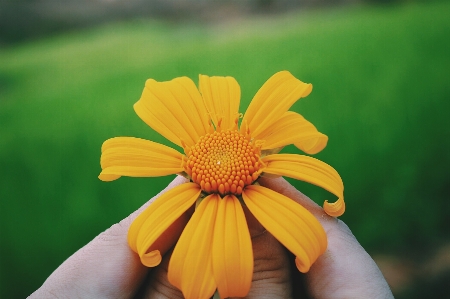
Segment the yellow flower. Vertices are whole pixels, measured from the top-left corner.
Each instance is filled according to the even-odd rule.
[[[240,87],[233,77],[211,77],[200,75],[198,89],[190,78],[182,77],[166,82],[157,82],[151,79],[147,80],[141,98],[133,107],[142,120],[167,139],[184,149],[184,154],[172,148],[147,140],[129,137],[117,137],[105,141],[102,148],[100,179],[104,181],[115,180],[121,176],[148,177],[182,174],[190,178],[189,182],[176,187],[165,193],[152,203],[131,225],[128,236],[128,242],[132,250],[138,253],[143,264],[149,267],[156,267],[161,261],[162,255],[175,245],[169,264],[168,277],[170,282],[181,290],[186,298],[210,298],[217,288],[221,298],[245,296],[251,287],[253,269],[253,256],[251,240],[242,205],[246,205],[259,222],[281,243],[296,256],[296,265],[300,272],[307,272],[314,261],[325,251],[327,244],[326,235],[321,225],[311,213],[292,200],[272,190],[256,184],[258,177],[264,174],[290,177],[317,185],[336,195],[339,199],[333,203],[324,202],[324,211],[333,216],[339,216],[344,212],[343,183],[338,173],[329,165],[311,157],[293,154],[276,154],[284,146],[293,144],[308,154],[317,153],[325,147],[328,139],[299,114],[287,110],[300,98],[305,97],[312,91],[312,85],[301,82],[285,70],[272,76],[260,89],[254,97],[238,128],[240,95]]]

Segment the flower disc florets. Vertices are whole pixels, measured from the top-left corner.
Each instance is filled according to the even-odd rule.
[[[191,177],[193,182],[199,184],[206,193],[213,193],[241,195],[244,187],[253,183],[258,177],[260,173],[260,149],[257,147],[242,134],[235,130],[228,130],[226,131],[216,131],[201,137],[197,143],[190,149],[187,156],[186,171]]]

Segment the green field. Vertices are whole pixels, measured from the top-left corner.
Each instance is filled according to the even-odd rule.
[[[448,222],[450,185],[450,3],[432,3],[374,7],[364,6],[291,13],[287,15],[255,18],[208,26],[196,23],[170,23],[138,20],[65,35],[0,50],[0,290],[0,298],[23,298],[40,286],[48,275],[67,257],[102,231],[125,217],[164,187],[172,178],[125,178],[109,183],[98,181],[100,148],[103,141],[113,136],[134,136],[163,142],[163,138],[150,129],[135,114],[131,106],[139,99],[146,79],[166,80],[185,75],[197,82],[198,74],[234,76],[240,84],[242,92],[241,113],[245,109],[256,91],[275,71],[288,70],[303,81],[313,83],[314,89],[311,95],[295,104],[294,108],[330,137],[327,149],[315,156],[336,168],[344,180],[347,211],[342,218],[369,252],[406,256],[424,260],[434,247],[450,241]],[[296,186],[320,204],[326,199],[335,200],[332,194],[297,181]],[[288,146],[286,152],[299,152]]]

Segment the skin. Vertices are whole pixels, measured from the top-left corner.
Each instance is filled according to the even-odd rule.
[[[394,298],[389,287],[378,267],[368,253],[362,248],[345,223],[333,217],[326,215],[322,208],[297,190],[282,178],[272,179],[260,178],[260,184],[285,195],[307,208],[322,224],[328,236],[328,247],[325,253],[317,259],[307,274],[302,275],[292,271],[294,259],[276,239],[262,227],[249,212],[245,211],[251,234],[255,261],[252,286],[247,298],[272,299],[293,297],[292,288],[306,292],[302,298]],[[134,213],[108,229],[71,256],[51,274],[41,287],[28,298],[139,298],[172,299],[183,298],[182,293],[167,281],[167,270],[170,252],[165,255],[161,264],[151,270],[142,265],[138,257],[127,245],[127,231],[133,220],[162,193],[187,181],[181,177],[177,177],[169,186]]]

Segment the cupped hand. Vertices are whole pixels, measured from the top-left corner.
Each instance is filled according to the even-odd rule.
[[[291,275],[294,263],[294,259],[280,243],[258,223],[256,219],[244,208],[251,235],[254,255],[254,269],[252,286],[246,298],[272,299],[293,297],[292,289],[307,291],[306,298],[394,298],[388,285],[379,269],[368,253],[363,249],[346,225],[341,221],[326,214],[323,209],[296,189],[282,178],[272,179],[260,178],[260,184],[285,195],[307,208],[320,222],[326,231],[328,240],[328,249],[317,260],[307,274]],[[150,200],[138,210],[120,222],[115,224],[75,253],[56,269],[38,290],[28,298],[141,298],[170,299],[183,298],[181,292],[170,284],[167,278],[167,270],[170,252],[166,254],[158,267],[150,269],[142,265],[137,254],[130,249],[127,243],[127,235],[129,227],[135,218],[162,193],[187,181],[183,177],[177,177],[159,194]]]

